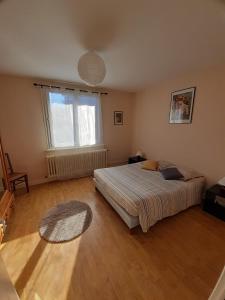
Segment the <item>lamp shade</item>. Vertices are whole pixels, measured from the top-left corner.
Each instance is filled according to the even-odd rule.
[[[136,154],[136,156],[139,156],[143,157],[144,155],[142,151],[140,150],[138,150]]]
[[[105,64],[102,58],[93,51],[88,51],[88,52],[81,56],[78,63],[78,72],[81,79],[85,81],[88,85],[92,86],[96,86],[96,85],[101,83],[104,79],[106,72]]]

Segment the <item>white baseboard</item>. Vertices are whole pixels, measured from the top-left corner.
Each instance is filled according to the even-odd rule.
[[[34,180],[29,181],[29,186],[33,186],[46,183],[50,182],[55,181],[55,179],[49,178],[44,178],[40,179]],[[16,189],[21,189],[26,187],[25,184],[26,183],[22,183],[18,185],[17,185]],[[4,190],[5,189],[1,189],[1,185],[0,187],[0,192]]]
[[[58,179],[54,178],[40,178],[42,179],[38,179],[29,181],[29,185],[32,186],[33,186],[46,183],[55,181]],[[108,167],[119,166],[119,165],[123,165],[129,163],[126,161],[112,161],[108,162]],[[1,191],[1,186],[0,189]]]
[[[51,182],[56,180],[52,178],[40,178],[42,179],[33,180],[29,181],[29,185],[32,186],[41,184]]]

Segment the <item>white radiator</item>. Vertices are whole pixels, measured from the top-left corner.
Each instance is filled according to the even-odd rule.
[[[75,178],[79,177],[88,176],[92,174],[95,169],[107,167],[107,149],[98,150],[83,152],[78,152],[66,154],[52,154],[46,156],[48,169],[48,177],[52,177],[61,179],[66,178]]]

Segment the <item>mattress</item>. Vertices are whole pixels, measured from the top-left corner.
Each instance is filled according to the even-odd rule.
[[[161,176],[160,172],[142,169],[142,162],[140,163],[132,164],[114,167],[95,170],[94,175],[96,181],[110,196],[117,204],[124,208],[127,213],[133,216],[138,216],[141,227],[144,232],[148,231],[148,229],[158,221],[164,218],[175,214],[192,206],[200,203],[205,180],[204,177],[196,178],[186,182],[179,180],[166,180]]]

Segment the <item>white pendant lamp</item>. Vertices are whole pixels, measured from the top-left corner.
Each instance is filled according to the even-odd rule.
[[[95,86],[99,84],[103,81],[106,74],[106,71],[105,64],[102,58],[97,54],[93,51],[88,51],[88,52],[81,56],[78,63],[78,72],[81,79],[85,81],[87,85],[91,86]]]

